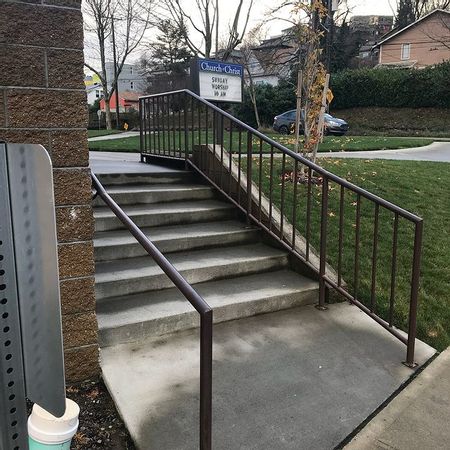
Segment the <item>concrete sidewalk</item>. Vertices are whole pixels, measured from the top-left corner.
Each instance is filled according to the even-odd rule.
[[[89,142],[98,141],[108,140],[121,139],[140,135],[140,131],[126,131],[128,132],[124,132],[115,134],[111,134],[102,136],[98,136],[89,138],[88,139]]]
[[[404,160],[425,161],[450,162],[450,142],[434,142],[431,144],[426,146],[403,149],[391,150],[356,151],[330,152],[324,152],[318,153],[318,158],[349,158],[372,159]]]
[[[402,450],[446,449],[450,448],[450,347],[442,353],[414,380],[377,415],[373,418],[351,442],[344,448],[347,450],[360,450],[379,449]]]

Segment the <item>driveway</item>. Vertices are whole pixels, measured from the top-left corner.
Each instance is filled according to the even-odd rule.
[[[426,146],[413,148],[393,150],[387,150],[340,152],[328,152],[318,153],[318,157],[335,158],[350,158],[373,159],[405,160],[426,161],[450,162],[450,142],[434,142],[431,144]]]

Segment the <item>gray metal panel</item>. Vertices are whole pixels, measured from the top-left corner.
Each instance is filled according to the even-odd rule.
[[[22,355],[21,335],[19,317],[19,310],[15,272],[14,250],[12,234],[12,228],[5,144],[0,143],[0,446],[0,450],[28,449],[27,422],[25,391],[25,384]]]
[[[7,144],[7,158],[9,177],[18,291],[22,330],[22,339],[27,397],[54,415],[63,416],[65,409],[65,390],[58,267],[58,261],[53,186],[52,168],[49,156],[43,147],[39,145]]]

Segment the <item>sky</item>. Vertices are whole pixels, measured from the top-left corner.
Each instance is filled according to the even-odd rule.
[[[396,0],[347,0],[351,11],[351,15],[392,15],[392,9],[390,5],[396,10]],[[239,0],[219,0],[220,20],[221,24],[220,33],[223,37],[228,28],[228,24],[232,19]],[[259,24],[264,18],[267,11],[277,3],[277,0],[254,0],[254,5],[248,30]],[[266,33],[267,37],[276,35],[289,26],[288,22],[282,21],[271,21],[266,27]],[[91,37],[86,36],[85,56],[88,61],[95,66],[99,66],[94,52],[91,50],[92,46],[97,47]],[[181,3],[186,6],[186,10],[192,11],[192,16],[195,18],[196,0],[182,0]],[[139,60],[140,52],[136,52],[134,55],[130,55],[129,62],[134,62]],[[151,29],[148,34],[152,35]]]
[[[351,11],[351,15],[393,15],[391,6],[396,9],[396,0],[348,0],[348,4]],[[276,0],[254,0],[253,15],[252,13],[253,19],[250,24],[250,28],[255,25],[256,25],[263,19],[266,12],[277,3]],[[286,28],[282,22],[277,23],[272,23],[267,31],[271,35],[275,35],[279,33],[281,29]],[[230,3],[238,2],[235,0],[219,0],[219,8],[224,4],[230,5]],[[233,13],[233,8],[226,7],[229,12],[229,21]],[[195,0],[185,0],[187,4],[188,2],[194,3]]]

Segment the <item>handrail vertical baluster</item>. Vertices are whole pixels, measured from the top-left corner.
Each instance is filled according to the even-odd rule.
[[[319,274],[319,302],[318,307],[321,309],[325,309],[326,287],[324,278],[326,270],[327,246],[327,234],[328,212],[328,177],[323,177],[322,186],[322,200],[321,215],[320,238],[320,251]]]
[[[247,220],[250,224],[250,219],[252,212],[252,134],[249,132],[247,132]]]
[[[379,206],[376,202],[375,206],[374,221],[373,243],[372,260],[371,287],[371,291],[370,308],[371,312],[374,312],[375,308],[376,294],[376,280],[377,260],[378,238],[379,211]]]
[[[389,318],[388,322],[390,327],[394,326],[393,325],[393,318],[394,308],[396,281],[397,259],[397,253],[398,231],[399,217],[397,212],[394,217],[393,233],[392,252],[391,275],[390,297]]]

